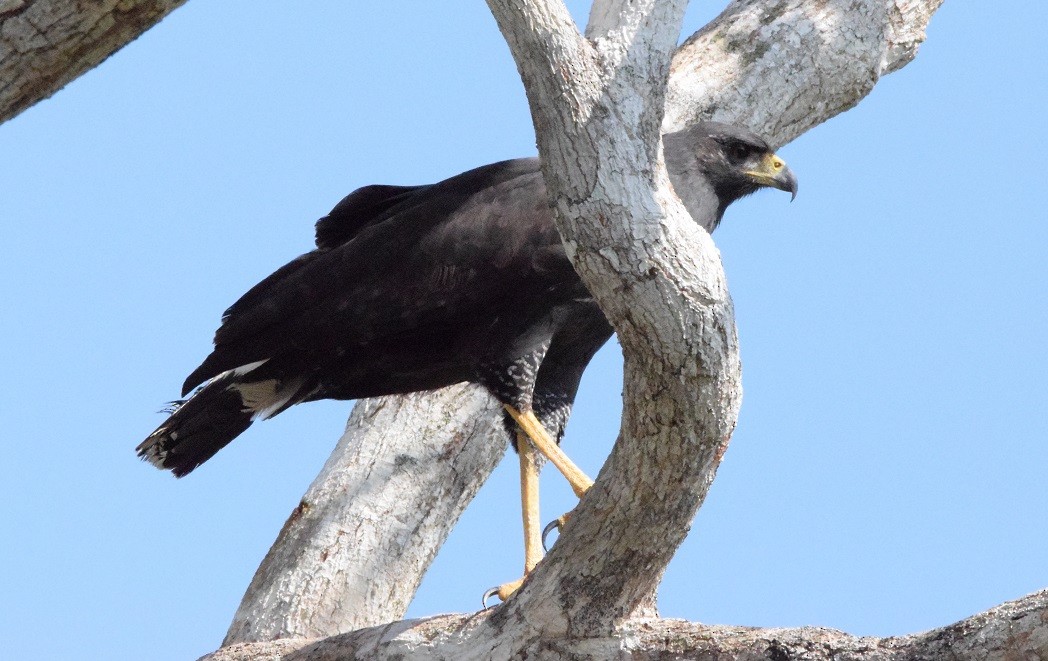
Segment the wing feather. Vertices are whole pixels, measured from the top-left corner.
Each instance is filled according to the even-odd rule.
[[[431,186],[372,188],[350,205],[348,196],[336,209],[370,209],[378,215],[355,223],[352,233],[329,226],[317,236],[323,246],[341,236],[343,243],[300,256],[255,286],[228,310],[216,335],[215,351],[186,379],[185,392],[227,369],[280,355],[297,354],[312,360],[339,350],[358,348],[376,340],[388,341],[400,334],[417,334],[417,329],[428,324],[443,328],[453,319],[483,318],[489,309],[512,301],[511,292],[505,291],[505,269],[556,282],[564,276],[553,272],[570,267],[563,255],[548,206],[537,159],[522,159],[485,166]],[[553,265],[535,264],[536,259]]]

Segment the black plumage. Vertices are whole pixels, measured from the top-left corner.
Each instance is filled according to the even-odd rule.
[[[246,293],[224,313],[213,351],[183,384],[183,396],[198,388],[138,449],[139,456],[180,476],[193,470],[247,428],[253,419],[270,417],[297,403],[322,399],[351,399],[432,389],[464,381],[481,382],[502,402],[520,411],[533,410],[555,439],[560,437],[585,366],[613,331],[571,266],[553,222],[537,158],[486,165],[435,184],[420,186],[367,186],[350,194],[316,224],[316,249],[286,264]],[[663,138],[673,185],[696,221],[712,231],[730,202],[765,185],[796,192],[794,176],[756,135],[730,126],[708,123]]]

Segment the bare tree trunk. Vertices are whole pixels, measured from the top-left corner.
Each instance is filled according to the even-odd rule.
[[[50,96],[83,73],[91,69],[155,24],[174,9],[184,4],[185,0],[100,0],[89,2],[69,0],[0,0],[0,122],[6,121],[37,102]]]
[[[492,622],[491,632],[513,649],[527,648],[535,637],[589,638],[606,635],[648,602],[708,490],[735,425],[741,398],[741,375],[732,305],[717,251],[707,233],[692,220],[673,193],[662,158],[660,138],[666,82],[687,0],[607,0],[594,3],[585,39],[559,0],[488,0],[510,47],[528,93],[547,189],[557,209],[557,225],[574,266],[616,330],[625,358],[624,409],[620,435],[593,488],[584,496],[550,554]]]

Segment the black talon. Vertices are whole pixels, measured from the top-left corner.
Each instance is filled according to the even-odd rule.
[[[547,538],[550,532],[555,529],[560,530],[561,526],[561,520],[558,518],[546,525],[542,532],[541,539],[544,551],[549,552],[549,547],[547,544]]]
[[[501,586],[497,586],[490,589],[483,594],[482,601],[482,605],[483,609],[487,609],[488,607],[487,603],[488,599],[497,595]]]

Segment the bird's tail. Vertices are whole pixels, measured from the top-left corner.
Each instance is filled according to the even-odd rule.
[[[247,372],[259,365],[255,364],[220,374],[199,389],[186,400],[172,403],[170,417],[144,440],[136,449],[138,456],[161,469],[169,469],[177,477],[184,476],[209,459],[249,427],[254,419],[270,417],[292,405],[291,396],[302,383],[290,384],[271,379],[247,381]]]

